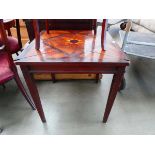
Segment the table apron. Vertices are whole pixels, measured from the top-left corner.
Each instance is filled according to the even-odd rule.
[[[63,65],[65,66],[34,66],[28,67],[29,72],[32,73],[65,73],[70,74],[68,73],[73,74],[85,74],[89,73],[93,74],[94,73],[109,74],[113,74],[119,72],[117,71],[122,72],[124,72],[124,67],[111,67],[105,66],[107,67],[99,66],[67,66]]]

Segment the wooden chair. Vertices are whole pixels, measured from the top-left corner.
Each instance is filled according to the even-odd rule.
[[[35,47],[38,51],[40,48],[40,36],[39,32],[40,30],[37,22],[38,22],[37,20],[33,20],[33,25],[35,36],[36,42]],[[103,20],[102,25],[102,29],[101,42],[102,50],[106,50],[104,48],[105,37],[106,31],[106,23],[107,25],[106,21],[108,20],[104,19]],[[91,28],[88,29],[93,30],[94,30],[94,36],[96,35],[97,25],[97,21],[96,19],[92,19],[92,23]],[[47,34],[49,34],[49,20],[46,19],[45,22],[45,26]],[[96,74],[96,82],[97,84],[100,78],[100,74]],[[55,82],[55,74],[52,73],[51,75],[52,75],[53,82]],[[64,25],[64,29],[67,29],[66,25],[65,27]],[[55,27],[57,26],[58,28],[58,25],[55,25]]]
[[[41,31],[46,29],[46,26],[50,27],[48,28],[51,30],[94,30],[94,33],[96,33],[97,24],[97,20],[95,19],[49,19],[47,20],[48,24],[48,26],[46,22],[46,25],[45,23],[45,19],[39,19],[38,22],[39,26],[39,30]],[[26,26],[30,42],[31,41],[35,38],[33,27],[33,20],[31,19],[25,19],[24,21]]]
[[[101,40],[101,45],[103,52],[105,49],[105,44],[106,38],[107,24],[107,20],[105,19],[103,19],[102,23],[102,27]]]
[[[18,55],[18,52],[21,50],[22,46],[21,37],[20,30],[19,19],[14,20],[10,20],[10,19],[8,20],[3,20],[3,22],[5,30],[7,30],[8,34],[8,42],[10,49],[11,54],[15,54]],[[12,27],[16,27],[17,34],[17,38],[18,38],[17,40],[14,36],[13,38],[10,30]],[[0,36],[0,47],[3,43],[2,39]]]
[[[37,22],[39,22],[37,20],[33,20],[33,25],[35,36],[36,41],[35,43],[35,47],[38,51],[40,48],[40,40],[39,27]],[[104,48],[105,37],[106,33],[106,28],[107,20],[105,19],[103,19],[102,26],[101,41],[102,50],[106,50]],[[45,20],[46,30],[47,34],[49,34],[49,23],[47,19]],[[93,22],[95,26],[96,27],[96,21],[97,23],[96,19],[94,20],[93,21]],[[96,29],[97,28],[92,28],[94,29],[94,35],[96,35]]]
[[[14,79],[17,84],[18,87],[25,98],[29,104],[32,108],[34,111],[35,109],[35,107],[33,103],[27,93],[19,77],[16,66],[15,65],[12,58],[10,47],[9,45],[10,45],[8,40],[4,26],[3,21],[4,20],[0,19],[0,32],[1,38],[3,42],[3,46],[0,47],[0,85],[2,85],[11,80]]]
[[[52,29],[61,29],[65,30],[69,29],[74,30],[79,30],[83,29],[90,30],[94,30],[94,34],[96,35],[97,25],[97,19],[88,19],[90,20],[86,19],[87,20],[83,19],[80,19],[82,20],[78,19],[77,20],[75,19],[65,19],[67,20],[63,19],[59,20],[58,19],[54,20],[45,19],[45,25],[47,33],[49,33],[49,25],[52,25]],[[84,24],[82,24],[85,20],[86,23]],[[86,24],[87,23],[87,26]]]

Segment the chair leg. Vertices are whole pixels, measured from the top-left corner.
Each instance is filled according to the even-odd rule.
[[[15,78],[14,78],[16,82],[18,87],[25,98],[29,104],[32,108],[34,111],[36,108],[34,104],[28,95],[20,79],[18,75],[15,75]]]
[[[93,19],[93,23],[94,35],[96,35],[97,29],[97,19]]]
[[[100,78],[100,74],[96,74],[96,77],[95,82],[98,83]]]
[[[53,83],[57,82],[56,81],[55,74],[51,73]]]
[[[16,26],[17,34],[18,42],[20,49],[22,48],[22,44],[21,37],[20,28],[19,19],[16,19]]]

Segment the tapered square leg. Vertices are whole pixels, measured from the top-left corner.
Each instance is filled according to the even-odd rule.
[[[35,106],[31,100],[24,87],[17,73],[14,78],[16,82],[18,87],[25,98],[33,110],[37,109],[35,107]]]
[[[25,66],[23,67],[22,65],[21,68],[22,71],[26,82],[31,95],[33,100],[38,112],[40,117],[42,121],[42,122],[46,122],[46,120],[42,106],[39,95],[35,82],[33,78],[29,72],[28,68]]]
[[[120,73],[115,73],[113,77],[113,80],[112,81],[110,90],[106,106],[104,115],[103,119],[103,123],[106,123],[110,113],[113,105],[114,103],[115,97],[116,99],[117,92],[119,91],[120,85],[122,81],[124,74],[123,72],[118,72]]]
[[[98,83],[100,78],[100,74],[96,74],[96,77],[95,82]]]

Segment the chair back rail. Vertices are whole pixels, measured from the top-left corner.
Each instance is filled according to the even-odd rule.
[[[33,19],[33,27],[35,35],[35,46],[36,50],[39,50],[40,48],[40,33],[39,28],[38,21],[37,19]],[[101,40],[101,44],[102,50],[105,50],[104,43],[105,45],[105,37],[106,33],[107,21],[106,19],[103,19],[102,26]],[[48,19],[45,19],[45,23],[46,29],[47,34],[49,34],[49,24]],[[97,19],[94,19],[93,22],[94,35],[96,35],[96,27]]]

